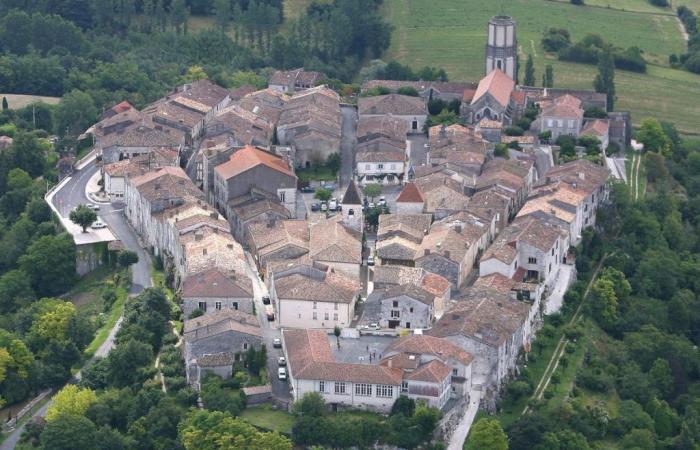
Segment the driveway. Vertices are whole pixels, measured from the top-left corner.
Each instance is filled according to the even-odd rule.
[[[352,179],[355,165],[355,153],[357,142],[356,134],[358,117],[356,108],[353,106],[341,106],[342,127],[341,142],[341,168],[339,174],[340,179],[339,184],[339,188],[340,192],[344,193],[345,189]]]

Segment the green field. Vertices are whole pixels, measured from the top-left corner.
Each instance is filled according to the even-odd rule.
[[[9,94],[0,94],[0,99],[3,97],[7,98],[9,109],[18,109],[30,104],[34,103],[41,102],[49,104],[57,104],[61,98],[59,97],[37,96],[33,95]]]
[[[675,18],[668,9],[651,7],[646,0],[591,0],[604,7],[610,2],[613,9],[595,6],[574,6],[567,3],[543,0],[517,0],[506,2],[484,3],[478,0],[386,0],[384,6],[387,17],[395,27],[390,48],[384,59],[395,59],[416,68],[426,65],[444,67],[452,80],[477,81],[483,74],[486,25],[491,16],[502,12],[514,16],[518,23],[519,50],[522,62],[529,52],[535,60],[536,78],[540,78],[546,64],[553,64],[556,87],[590,88],[597,70],[595,66],[561,62],[543,52],[539,43],[543,30],[549,27],[567,28],[575,42],[593,31],[621,47],[637,46],[644,50],[646,60],[657,65],[649,65],[647,75],[617,70],[616,81],[618,100],[616,109],[632,111],[635,124],[648,115],[673,122],[686,133],[700,133],[700,107],[696,100],[700,95],[700,76],[666,67],[669,54],[683,52],[685,46]],[[646,12],[631,12],[631,8]]]

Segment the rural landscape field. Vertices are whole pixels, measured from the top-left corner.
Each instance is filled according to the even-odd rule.
[[[549,27],[564,28],[571,32],[572,41],[576,42],[589,33],[596,33],[619,47],[639,46],[649,64],[647,75],[620,70],[616,71],[617,109],[632,111],[635,124],[648,115],[674,122],[684,133],[695,134],[700,120],[700,76],[669,68],[668,55],[685,52],[685,43],[675,16],[671,8],[657,8],[645,0],[587,0],[587,6],[576,6],[566,2],[539,0],[521,0],[485,3],[477,0],[386,0],[384,6],[386,16],[394,27],[391,45],[384,59],[395,59],[416,68],[426,65],[444,67],[451,80],[477,81],[483,74],[483,60],[486,35],[486,24],[491,16],[502,13],[513,16],[518,24],[519,51],[522,65],[527,54],[532,54],[535,64],[536,76],[539,80],[546,64],[554,67],[555,87],[589,88],[597,70],[595,66],[557,61],[555,55],[545,55],[540,44],[541,33]]]

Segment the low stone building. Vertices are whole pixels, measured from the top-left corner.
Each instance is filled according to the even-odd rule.
[[[545,101],[540,104],[541,110],[540,115],[536,123],[536,125],[540,132],[551,131],[551,138],[554,142],[559,136],[570,136],[577,139],[582,128],[583,124],[584,111],[581,102],[578,98],[568,94],[566,94],[549,101]]]
[[[413,329],[423,329],[428,328],[432,325],[435,315],[434,295],[424,290],[420,287],[414,284],[408,284],[391,287],[380,294],[381,315],[380,326],[392,329],[396,328]]]
[[[181,307],[185,318],[189,318],[193,311],[199,310],[206,314],[217,314],[221,311],[227,309],[239,310],[249,314],[254,314],[252,281],[244,274],[237,274],[233,277],[226,276],[219,269],[214,268],[206,271],[188,276],[183,282],[181,294],[182,303]]]
[[[415,183],[409,182],[404,187],[396,200],[396,214],[420,214],[424,212],[425,206],[425,199]]]
[[[102,153],[101,154],[103,164],[108,164],[161,150],[168,150],[180,153],[182,149],[181,143],[177,136],[143,125],[138,125],[129,128],[122,132],[113,133],[100,139]]]
[[[104,191],[110,198],[111,202],[124,201],[124,197],[126,181],[129,177],[139,176],[156,169],[167,166],[178,167],[180,159],[179,154],[176,150],[162,149],[156,149],[151,152],[113,163],[103,165],[103,187]]]
[[[312,261],[319,263],[343,273],[350,277],[359,279],[362,260],[362,235],[359,231],[346,227],[342,221],[342,215],[337,215],[329,219],[321,219],[309,223],[309,255]]]
[[[415,254],[424,236],[430,229],[432,218],[429,214],[381,214],[379,218],[376,245],[377,264],[386,265],[401,265],[413,267]]]
[[[284,71],[276,70],[271,76],[268,82],[269,88],[284,93],[293,93],[297,91],[305,90],[314,87],[326,77],[323,73],[312,71],[307,71],[302,68]]]
[[[185,321],[183,337],[183,356],[185,360],[187,381],[198,390],[200,383],[207,371],[211,371],[225,378],[231,376],[232,364],[236,361],[242,360],[244,353],[250,348],[260,349],[262,345],[262,335],[258,321],[255,316],[239,311],[231,309],[224,309],[215,314],[202,316]]]
[[[396,94],[365,97],[358,98],[358,111],[360,120],[366,120],[370,118],[390,115],[395,118],[403,120],[406,123],[409,134],[422,133],[428,114],[426,101],[422,98]]]

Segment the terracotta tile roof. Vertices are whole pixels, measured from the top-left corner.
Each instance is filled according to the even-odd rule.
[[[609,171],[606,167],[600,166],[584,159],[579,159],[550,169],[543,178],[545,182],[562,181],[569,184],[576,189],[582,190],[589,195],[607,182],[609,175]]]
[[[583,135],[589,135],[597,137],[607,137],[609,133],[609,124],[608,120],[596,119],[587,121],[583,129],[580,134]]]
[[[294,245],[298,247],[308,249],[309,243],[309,237],[308,224],[306,220],[279,220],[272,222],[255,222],[248,225],[248,233],[252,242],[254,252],[259,256],[269,254],[272,250],[281,248],[287,245]]]
[[[233,279],[225,275],[219,270],[214,268],[197,274],[191,275],[184,279],[182,290],[182,298],[213,298],[217,297],[226,298],[252,298],[252,284],[245,274],[241,274]]]
[[[379,137],[386,137],[397,142],[400,145],[405,145],[408,129],[408,125],[405,120],[395,117],[390,114],[374,117],[360,117],[357,128],[357,134],[358,143],[370,141]]]
[[[194,274],[215,268],[229,276],[246,273],[245,257],[242,247],[227,233],[223,233],[214,228],[207,227],[181,234],[179,239],[182,247],[185,261],[185,273]]]
[[[432,383],[442,383],[445,379],[451,375],[452,369],[440,361],[438,360],[432,360],[427,363],[417,368],[416,370],[406,373],[404,377],[406,380],[427,382]]]
[[[520,242],[525,243],[544,252],[550,251],[557,241],[565,232],[557,226],[546,222],[536,217],[529,216],[518,218],[502,232],[496,240],[484,253],[481,260],[484,261],[491,258],[495,258],[509,265],[515,258],[517,254],[517,246]]]
[[[274,124],[277,124],[282,110],[289,99],[285,94],[270,88],[265,89],[253,92],[244,96],[238,103],[241,107],[257,115],[264,117]]]
[[[435,297],[432,293],[428,292],[418,285],[414,284],[404,284],[402,285],[397,285],[384,290],[381,294],[381,299],[384,300],[395,298],[401,296],[405,296],[418,301],[427,305],[433,305]]]
[[[229,331],[239,332],[255,336],[261,337],[262,334],[258,320],[256,316],[238,310],[228,309],[224,309],[214,313],[205,315],[192,319],[184,320],[183,336],[186,341],[191,342],[206,338]]]
[[[186,99],[204,105],[210,109],[217,105],[229,96],[229,91],[223,87],[219,86],[207,79],[200,79],[177,87],[173,93],[175,97],[181,100]]]
[[[362,205],[361,196],[357,187],[354,180],[351,180],[342,199],[341,203],[344,205]]]
[[[244,85],[230,91],[230,95],[232,100],[237,101],[241,99],[245,96],[254,92],[258,89],[251,85]]]
[[[316,135],[335,140],[341,138],[341,120],[340,99],[338,94],[325,86],[318,86],[295,94],[288,100],[281,112],[277,126],[279,135],[281,129],[288,131],[293,131],[293,141],[308,135],[312,136]]]
[[[380,115],[391,114],[396,116],[409,115],[417,116],[420,115],[428,115],[426,101],[419,97],[415,97],[397,94],[384,95],[369,97],[360,97],[358,100],[358,109],[360,116],[365,115]]]
[[[115,146],[122,147],[142,147],[165,148],[175,149],[179,148],[180,140],[178,136],[157,129],[142,125],[134,125],[122,131],[109,134],[100,138],[100,145],[104,148]]]
[[[482,128],[491,129],[501,129],[503,125],[502,122],[498,121],[490,120],[486,118],[484,118],[478,123],[478,127]]]
[[[569,94],[565,94],[556,98],[542,106],[541,117],[569,117],[582,118],[584,113],[579,99]]]
[[[180,167],[166,166],[158,169],[130,179],[132,185],[144,198],[150,202],[160,199],[177,198],[204,198],[204,194],[199,190]]]
[[[499,69],[495,69],[480,81],[471,103],[473,105],[487,93],[491,95],[503,108],[507,107],[509,103],[511,95],[515,87],[515,82]]]
[[[511,94],[511,100],[520,105],[524,105],[525,103],[526,97],[526,93],[522,91],[513,91]]]
[[[424,198],[417,186],[412,182],[406,184],[399,195],[396,200],[397,203],[424,203]]]
[[[446,337],[460,335],[476,340],[493,347],[498,347],[502,344],[521,328],[529,316],[530,306],[525,303],[509,299],[508,296],[491,289],[471,288],[467,294],[467,299],[458,303],[449,311],[445,313],[426,334],[437,337]]]
[[[527,201],[516,216],[520,217],[539,212],[553,216],[568,223],[572,223],[576,217],[576,208],[585,201],[586,193],[562,182],[557,182],[551,185],[546,185],[538,188],[532,191]]]
[[[287,219],[291,218],[291,214],[279,201],[276,197],[274,199],[266,197],[254,197],[246,194],[247,200],[242,202],[243,198],[234,198],[228,202],[235,214],[238,220],[246,221],[266,213],[272,213],[271,216],[276,215]]]
[[[324,273],[314,269],[287,274],[275,280],[275,289],[279,300],[291,300],[314,301],[337,303],[353,303],[361,287],[359,281],[350,278],[340,273],[329,270]]]
[[[406,231],[411,233],[416,236],[422,237],[430,228],[432,217],[430,214],[381,214],[379,219],[377,235],[379,238],[383,235],[399,226],[403,226]]]
[[[450,289],[450,284],[448,280],[440,275],[429,272],[426,271],[423,276],[421,282],[420,280],[420,285],[422,288],[436,296],[440,297],[444,296],[446,292]]]
[[[356,163],[377,162],[402,162],[406,161],[406,156],[405,152],[401,151],[362,151],[356,153]]]
[[[452,358],[466,365],[470,364],[474,359],[473,355],[467,352],[457,345],[446,339],[423,334],[423,335],[415,334],[401,337],[395,340],[384,350],[383,354],[389,355],[393,352],[411,353],[420,354],[428,354],[436,356],[444,361],[448,358]]]
[[[219,367],[228,366],[232,365],[235,359],[231,353],[225,352],[213,354],[206,354],[200,357],[196,358],[196,362],[197,366],[202,367]]]
[[[281,85],[285,86],[291,84],[297,85],[298,84],[306,86],[313,86],[324,78],[326,76],[319,72],[309,71],[305,71],[304,68],[295,69],[284,71],[275,71],[271,76],[269,80],[269,85]]]
[[[296,178],[297,177],[282,158],[259,148],[248,145],[243,148],[233,153],[227,162],[219,165],[214,169],[222,178],[227,180],[247,171],[257,166],[262,165],[286,175]]]
[[[294,330],[284,329],[283,336],[289,365],[293,379],[355,382],[359,383],[382,384],[397,386],[401,384],[403,372],[399,369],[391,368],[379,365],[342,363],[335,362],[330,347],[327,335],[323,330]]]
[[[502,294],[508,294],[512,289],[515,283],[513,279],[507,277],[500,273],[497,272],[478,278],[473,285],[474,288],[485,288],[492,289]]]
[[[272,139],[274,131],[274,124],[264,117],[253,113],[236,104],[230,104],[225,108],[218,111],[216,115],[207,125],[207,137],[223,133],[230,133],[238,144],[243,145],[269,145]]]
[[[312,260],[324,262],[337,263],[361,264],[362,258],[362,235],[359,233],[344,226],[342,222],[342,215],[337,215],[329,219],[320,219],[309,224],[309,254]]]
[[[426,251],[431,255],[441,255],[446,259],[458,264],[461,263],[469,249],[475,243],[469,241],[467,237],[456,231],[453,228],[442,225],[436,225],[431,230],[424,238],[416,252],[415,259],[418,260],[427,256]]]

